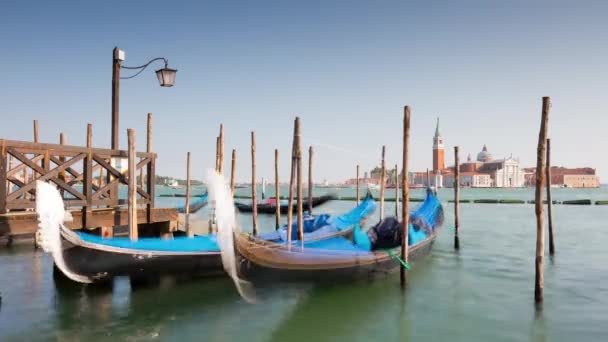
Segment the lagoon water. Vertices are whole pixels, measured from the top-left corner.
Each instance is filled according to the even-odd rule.
[[[398,274],[372,281],[330,285],[296,284],[277,284],[258,289],[258,304],[252,305],[241,300],[228,277],[185,280],[166,278],[147,284],[131,283],[128,278],[116,278],[110,286],[61,286],[54,281],[50,256],[26,246],[0,248],[0,341],[99,341],[104,340],[123,341],[371,341],[607,341],[608,335],[608,206],[584,206],[554,205],[557,255],[545,259],[545,304],[538,310],[533,303],[535,238],[534,206],[530,204],[484,204],[462,203],[461,208],[461,251],[455,253],[453,245],[451,189],[442,189],[439,196],[445,202],[446,222],[429,256],[413,264],[409,276],[409,287],[405,293],[400,291]],[[463,189],[461,199],[501,198],[533,199],[533,189]],[[553,189],[554,200],[589,198],[593,200],[608,199],[608,187],[597,189]],[[351,209],[355,202],[332,201],[314,211],[338,213]],[[261,230],[274,230],[274,217],[260,215]],[[159,198],[158,205],[180,204],[184,199]],[[250,215],[239,215],[244,229],[249,227]],[[352,189],[339,189],[341,196],[353,196]],[[197,214],[202,222],[208,219],[208,210]],[[412,197],[423,197],[422,190],[412,190]],[[394,213],[394,203],[388,202],[386,212]]]

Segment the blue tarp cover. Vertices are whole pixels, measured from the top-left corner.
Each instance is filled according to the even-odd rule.
[[[336,215],[322,214],[314,217],[307,215],[304,218],[304,241],[331,234],[336,233],[354,226],[376,209],[377,204],[371,195],[368,195],[359,205],[346,214],[338,216]],[[268,241],[281,242],[287,241],[287,225],[285,225],[277,231],[260,234],[259,237]],[[297,226],[297,222],[292,223],[292,240],[298,240]]]
[[[220,252],[218,247],[215,235],[194,236],[193,238],[183,237],[176,237],[172,239],[150,238],[140,238],[136,241],[132,241],[127,237],[116,237],[109,239],[83,232],[76,232],[82,241],[91,243],[120,248],[141,250],[145,251],[184,252]]]

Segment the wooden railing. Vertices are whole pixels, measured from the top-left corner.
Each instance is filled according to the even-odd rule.
[[[120,184],[129,185],[128,175],[117,169],[116,161],[120,160],[126,168],[128,151],[75,146],[17,141],[0,139],[0,215],[13,211],[19,211],[35,208],[35,188],[37,180],[48,181],[56,184],[62,195],[66,207],[82,207],[84,217],[88,217],[94,207],[117,206],[127,204],[126,193],[122,200],[118,190]],[[136,152],[136,172],[141,178],[137,185],[137,205],[144,205],[149,209],[154,208],[155,153]]]

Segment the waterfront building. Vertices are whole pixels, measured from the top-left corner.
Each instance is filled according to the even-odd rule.
[[[569,168],[554,166],[551,169],[551,185],[561,187],[584,188],[596,188],[600,186],[600,181],[595,169],[589,167],[577,168]],[[528,186],[535,186],[536,178],[536,168],[525,168],[525,184]]]
[[[493,183],[492,182],[491,175],[477,172],[460,172],[459,183],[461,187],[491,187]],[[450,173],[443,176],[443,185],[446,187],[453,187],[454,181],[454,175],[451,171]]]

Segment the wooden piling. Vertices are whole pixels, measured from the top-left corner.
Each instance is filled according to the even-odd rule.
[[[308,175],[308,210],[310,215],[312,215],[313,205],[313,183],[312,176],[313,154],[313,146],[309,146],[309,154]]]
[[[356,167],[356,205],[358,206],[360,202],[359,182],[359,171],[360,167],[358,164]]]
[[[252,173],[252,179],[251,183],[252,193],[252,206],[253,234],[255,237],[258,233],[257,222],[257,202],[256,179],[256,167],[255,154],[256,150],[255,139],[255,134],[253,130],[251,133],[251,151]]]
[[[426,174],[426,180],[427,188],[430,188],[431,187],[430,182],[430,172],[428,168],[427,167]]]
[[[190,209],[191,184],[191,169],[190,165],[191,157],[191,153],[187,151],[187,167],[186,188],[185,213],[185,224],[188,237],[193,237],[194,233],[191,226],[189,221]]]
[[[275,149],[275,203],[276,201],[275,210],[275,229],[278,230],[280,226],[280,192],[279,173],[279,169],[278,164],[279,154],[278,149]]]
[[[39,135],[38,120],[33,120],[33,139],[34,143],[38,143],[39,141]]]
[[[220,124],[219,143],[219,153],[218,172],[219,174],[223,174],[224,154],[224,129],[223,124]]]
[[[399,165],[395,164],[395,174],[394,178],[395,184],[395,216],[398,220],[399,216],[399,183],[398,166]]]
[[[460,167],[459,158],[459,146],[454,146],[455,163],[454,184],[454,248],[458,251],[460,246],[459,241],[459,184],[460,174],[459,165]]]
[[[67,144],[67,140],[65,135],[62,131],[60,134],[60,143],[61,145],[65,145]],[[65,182],[66,180],[66,174],[65,170],[63,170],[59,172],[58,177],[61,181]],[[64,190],[62,189],[61,188],[60,193],[63,200],[64,197]],[[60,157],[59,159],[62,163],[65,162],[65,157]]]
[[[402,214],[403,230],[401,248],[401,258],[406,264],[408,261],[408,244],[409,222],[409,187],[408,176],[409,141],[410,119],[410,110],[409,106],[405,106],[404,109],[403,154],[402,161],[403,162],[402,169]],[[407,275],[404,267],[400,267],[400,283],[402,288],[405,288],[407,284]]]
[[[546,181],[547,203],[547,217],[548,221],[549,241],[549,251],[550,255],[554,255],[555,251],[554,240],[553,226],[552,213],[552,206],[551,183],[551,178],[550,147],[550,137],[546,141]]]
[[[215,138],[215,172],[219,172],[220,168],[220,137],[218,136],[216,137]]]
[[[9,181],[2,181],[7,178],[7,174],[9,170],[9,166],[7,164],[7,153],[5,140],[1,139],[0,142],[1,146],[0,147],[0,181],[0,198],[0,214],[6,214],[8,210],[7,209],[6,197],[9,189],[7,185]]]
[[[380,192],[380,220],[381,222],[384,218],[384,208],[385,200],[384,202],[385,190],[385,171],[386,173],[385,166],[385,147],[383,144],[382,148],[381,167]]]
[[[152,113],[148,113],[147,116],[147,131],[146,150],[149,153],[153,152],[152,151],[152,121],[153,123]]]
[[[537,151],[536,184],[535,193],[535,209],[537,229],[535,272],[535,303],[542,303],[543,299],[544,277],[543,273],[544,255],[544,237],[543,214],[542,189],[545,180],[546,152],[548,121],[550,102],[550,97],[543,97],[541,124],[540,127]]]
[[[152,209],[154,208],[155,194],[155,163],[156,159],[152,158],[150,162],[147,166],[146,173],[146,181],[147,191],[150,196],[149,202],[146,206],[146,213],[148,222],[152,222]],[[147,118],[147,129],[146,150],[148,153],[152,153],[153,139],[153,118],[152,113],[148,113]],[[167,234],[172,237],[172,234]]]
[[[294,130],[292,142],[291,166],[290,171],[289,193],[288,200],[287,233],[287,241],[288,245],[291,245],[292,238],[293,212],[294,183],[296,171],[297,158],[296,151],[296,135],[298,131],[299,123],[299,119],[300,118],[296,117],[294,123]]]
[[[92,124],[88,123],[87,127],[86,144],[88,149],[87,154],[83,168],[83,194],[85,198],[86,205],[83,206],[82,211],[84,227],[90,227],[92,221],[93,181],[93,165],[92,142]]]
[[[231,194],[234,199],[235,187],[235,177],[236,157],[236,151],[234,148],[232,151],[232,155],[231,174],[231,179],[230,184]]]
[[[132,242],[138,240],[137,213],[137,207],[136,174],[135,170],[136,166],[135,132],[134,129],[127,129],[128,137],[128,214],[129,218],[128,222],[129,232],[129,237]]]
[[[152,113],[148,113],[147,116],[147,120],[146,149],[147,153],[151,153],[152,151]],[[143,191],[145,187],[146,180],[144,176],[144,168],[140,168],[140,186]]]
[[[297,168],[297,220],[298,238],[303,245],[303,193],[302,184],[303,180],[302,167],[302,162],[301,139],[300,122],[299,120],[296,122],[297,126],[296,142]]]

